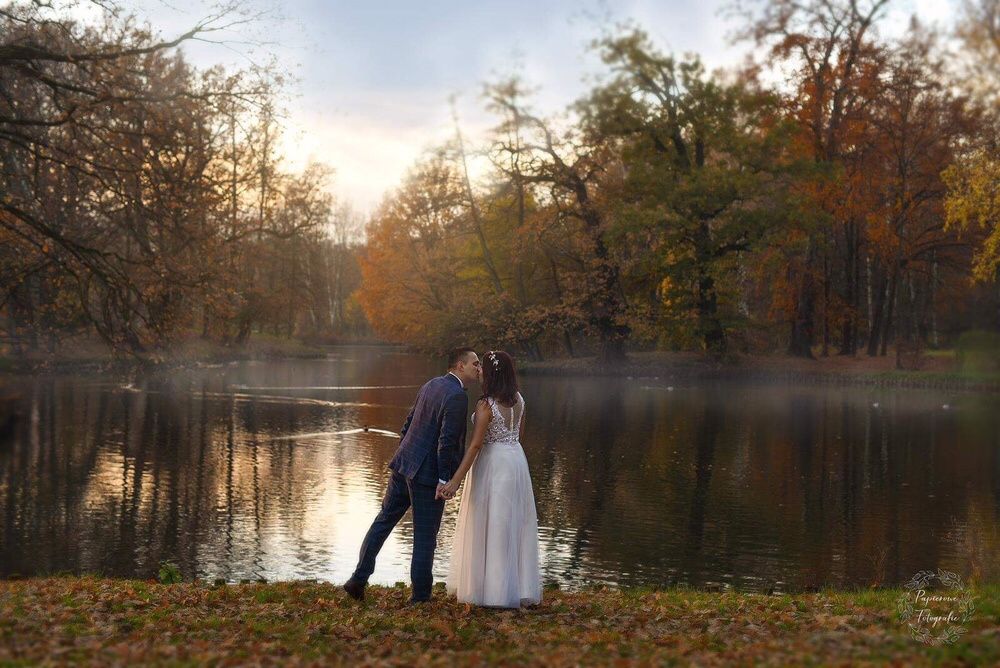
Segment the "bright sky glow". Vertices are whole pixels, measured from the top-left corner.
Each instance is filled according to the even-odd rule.
[[[544,115],[558,112],[584,92],[601,65],[587,47],[588,42],[614,23],[628,20],[640,24],[664,51],[699,53],[709,69],[737,65],[750,47],[746,44],[730,45],[728,38],[734,26],[721,10],[729,0],[622,0],[612,3],[599,0],[479,0],[475,2],[447,0],[357,2],[353,0],[247,0],[244,7],[258,18],[220,36],[228,44],[188,43],[183,50],[200,67],[222,62],[234,67],[275,58],[297,79],[290,87],[283,148],[289,167],[298,168],[310,160],[324,161],[336,170],[334,193],[362,212],[371,212],[385,193],[395,187],[424,150],[454,135],[448,98],[455,94],[463,132],[475,143],[495,121],[484,108],[480,96],[483,82],[518,71],[537,92],[533,108]],[[196,0],[178,6],[165,0],[133,0],[125,5],[167,37],[177,35],[213,11],[208,1]],[[901,31],[914,13],[927,23],[947,24],[958,0],[896,0],[888,24]]]

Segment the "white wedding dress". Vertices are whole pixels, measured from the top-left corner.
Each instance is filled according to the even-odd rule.
[[[519,431],[524,412],[524,400],[518,392],[516,405],[505,407],[488,398],[492,416],[483,445],[469,472],[463,491],[446,584],[448,593],[455,595],[459,601],[486,606],[512,608],[540,603],[542,594],[539,566],[538,526],[533,492],[527,462],[519,440]]]

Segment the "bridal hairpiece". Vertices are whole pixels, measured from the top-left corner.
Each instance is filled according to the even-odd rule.
[[[499,365],[499,359],[497,355],[496,355],[494,351],[489,351],[487,356],[492,363],[495,369],[497,369]]]

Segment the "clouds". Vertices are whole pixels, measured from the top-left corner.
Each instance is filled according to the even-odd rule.
[[[542,113],[553,113],[580,96],[601,65],[586,44],[616,22],[630,20],[641,25],[662,49],[679,53],[698,51],[709,69],[737,63],[748,46],[726,43],[731,27],[719,13],[726,0],[621,0],[613,4],[600,0],[381,0],[374,2],[335,0],[290,0],[279,5],[272,0],[247,0],[246,9],[262,17],[226,39],[267,42],[263,48],[234,43],[231,48],[195,43],[185,45],[185,52],[199,66],[223,61],[238,67],[269,53],[291,67],[298,80],[292,89],[284,148],[291,165],[302,165],[309,157],[327,162],[337,171],[335,193],[364,211],[372,210],[386,190],[393,188],[424,149],[453,135],[448,100],[456,92],[463,128],[474,141],[494,122],[484,109],[480,95],[482,82],[519,71],[530,85],[539,87],[534,106]],[[136,0],[129,5],[167,34],[177,34],[210,11],[207,2],[180,10],[162,0]],[[893,10],[906,17],[912,10],[940,19],[942,2],[912,0]]]
[[[316,42],[299,69],[299,96],[290,108],[289,135],[299,139],[285,143],[291,161],[299,164],[312,157],[330,162],[337,171],[335,193],[369,212],[387,189],[394,187],[424,150],[453,136],[448,98],[457,94],[457,107],[464,131],[475,141],[495,120],[486,113],[480,96],[483,82],[520,71],[530,83],[541,86],[537,102],[544,113],[560,108],[583,92],[581,77],[586,68],[585,43],[600,30],[573,2],[534,3],[525,1],[481,3],[439,2],[421,3],[299,3],[284,10],[308,28],[308,38]]]
[[[395,186],[425,148],[453,136],[448,100],[456,92],[463,129],[475,142],[495,121],[485,110],[480,96],[483,82],[518,72],[538,90],[534,103],[541,113],[553,113],[580,96],[586,89],[585,77],[599,70],[598,58],[585,47],[613,22],[630,17],[678,31],[678,40],[687,49],[707,38],[692,27],[712,20],[711,2],[691,10],[691,3],[625,3],[612,13],[603,2],[548,1],[464,2],[438,0],[419,3],[301,3],[285,9],[304,21],[322,45],[303,63],[301,106],[293,111],[293,122],[307,141],[288,147],[296,159],[303,160],[303,148],[326,155],[338,171],[336,191],[364,210],[372,210],[384,191]]]

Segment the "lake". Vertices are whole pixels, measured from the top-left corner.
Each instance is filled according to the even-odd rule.
[[[523,376],[526,405],[524,443],[538,506],[543,580],[571,588],[590,583],[655,586],[675,583],[752,590],[790,591],[826,585],[902,584],[918,570],[944,568],[968,577],[995,548],[1000,506],[1000,396],[957,392],[821,386],[787,386],[718,381]],[[379,507],[399,429],[421,383],[443,371],[439,362],[388,347],[332,347],[325,359],[241,362],[156,373],[128,380],[97,374],[67,374],[7,379],[19,396],[20,415],[0,432],[0,576],[70,572],[153,578],[161,561],[174,561],[186,578],[345,580],[352,572],[363,536]],[[372,582],[409,581],[409,514],[384,546]],[[439,581],[445,574],[460,497],[447,504],[434,571]]]

